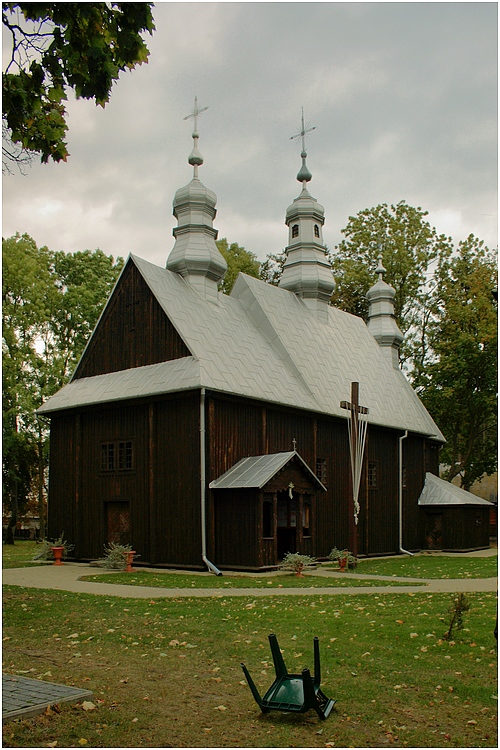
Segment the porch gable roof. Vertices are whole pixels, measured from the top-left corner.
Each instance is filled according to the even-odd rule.
[[[295,457],[321,490],[326,491],[326,487],[321,482],[313,471],[296,451],[290,451],[266,455],[247,457],[242,459],[218,478],[212,481],[209,485],[210,489],[261,489],[282,469]]]

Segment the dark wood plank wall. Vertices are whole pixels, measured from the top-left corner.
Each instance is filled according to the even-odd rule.
[[[79,525],[77,521],[80,498],[78,497],[76,480],[75,419],[74,415],[54,417],[51,424],[49,470],[49,496],[47,526],[47,538],[56,539],[63,533],[68,542],[76,545],[75,554],[79,555],[81,551],[78,535]]]
[[[339,419],[317,419],[317,458],[326,459],[326,484],[328,493],[317,493],[316,532],[315,556],[326,557],[334,546],[340,549],[348,547],[348,518],[347,503],[351,487],[347,422]],[[310,467],[315,471],[315,462]]]
[[[359,528],[359,543],[358,550],[359,554],[372,555],[398,551],[399,544],[398,475],[398,433],[369,425],[367,435],[365,469],[362,479],[363,493],[364,497],[360,503],[361,509]],[[368,487],[368,477],[367,466],[371,461],[376,468],[375,487]]]
[[[199,411],[199,392],[155,403],[154,430],[154,510],[152,518],[152,532],[155,536],[151,562],[176,563],[193,566],[201,565],[200,452]]]
[[[243,458],[268,453],[264,449],[263,407],[259,403],[213,396],[208,396],[206,401],[208,412],[207,416],[208,482],[217,478]]]
[[[242,567],[256,567],[259,556],[259,542],[261,531],[260,506],[258,500],[259,494],[253,490],[227,490],[218,493],[214,503],[215,525],[215,545],[213,561],[216,565]]]
[[[191,355],[188,349],[162,309],[131,259],[121,276],[121,281],[112,294],[110,301],[79,364],[75,373],[75,378],[82,378],[171,360]]]
[[[80,483],[81,493],[80,521],[85,531],[85,557],[102,557],[104,545],[109,541],[106,515],[109,503],[127,503],[130,517],[130,543],[143,559],[149,560],[149,517],[144,511],[148,506],[148,486],[144,479],[148,471],[148,404],[133,406],[123,406],[81,413],[82,466]],[[101,464],[101,446],[103,442],[133,441],[133,469],[124,471],[103,471]]]
[[[405,481],[403,488],[403,548],[409,551],[418,550],[422,545],[420,529],[420,513],[418,505],[418,499],[423,488],[425,480],[425,461],[426,441],[421,435],[409,434],[402,442],[403,454],[403,465]]]

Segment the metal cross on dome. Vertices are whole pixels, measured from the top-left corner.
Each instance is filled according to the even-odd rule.
[[[200,109],[198,107],[198,100],[195,96],[193,111],[182,119],[187,120],[192,117],[194,120],[194,130],[197,131],[198,118],[202,113],[208,109],[208,106],[204,107]]]
[[[294,135],[290,137],[290,140],[294,140],[300,138],[302,139],[302,151],[305,152],[305,146],[306,136],[317,127],[315,126],[305,126],[304,121],[304,111],[302,106],[301,128],[299,132]]]

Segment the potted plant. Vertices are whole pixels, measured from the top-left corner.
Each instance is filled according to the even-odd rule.
[[[338,561],[339,567],[340,570],[344,571],[346,567],[350,568],[354,568],[357,563],[357,559],[351,552],[346,549],[340,550],[338,548],[334,547],[331,551],[328,556],[330,560],[334,561]]]
[[[68,553],[74,549],[74,545],[68,543],[64,538],[64,532],[56,539],[52,542],[46,539],[42,540],[39,545],[39,548],[33,557],[33,560],[47,560],[54,559],[54,565],[61,565],[63,559],[65,559]]]
[[[309,568],[314,567],[316,563],[316,559],[310,556],[298,553],[287,552],[284,557],[282,562],[280,565],[280,570],[290,571],[294,572],[297,577],[303,577],[302,570]]]
[[[122,545],[111,542],[106,546],[104,548],[104,557],[91,563],[94,566],[117,570],[124,570],[127,572],[131,572],[133,559],[138,556],[135,550],[134,551],[130,545]]]

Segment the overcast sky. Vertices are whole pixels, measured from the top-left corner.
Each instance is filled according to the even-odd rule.
[[[221,237],[240,244],[263,260],[268,253],[280,252],[286,244],[285,209],[299,193],[300,143],[289,138],[299,130],[302,105],[307,124],[317,126],[308,139],[308,166],[314,177],[308,190],[325,208],[324,240],[331,249],[340,241],[349,217],[368,207],[403,200],[429,211],[429,221],[441,233],[452,235],[457,242],[472,232],[492,248],[497,246],[497,3],[411,3],[158,3],[153,10],[157,30],[147,41],[151,53],[149,63],[121,76],[104,111],[88,100],[69,100],[68,163],[31,166],[25,175],[6,176],[3,181],[3,237],[26,232],[40,245],[71,252],[99,248],[109,254],[127,256],[130,252],[163,266],[174,243],[172,201],[176,190],[190,181],[193,169],[186,162],[192,147],[192,121],[182,119],[192,111],[195,94],[208,110],[199,118],[200,150],[206,160],[200,170],[201,181],[218,195],[215,225]]]

